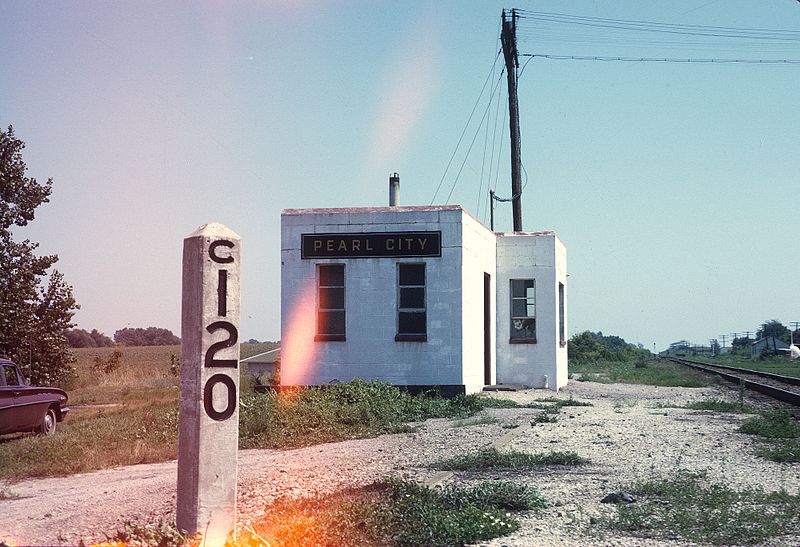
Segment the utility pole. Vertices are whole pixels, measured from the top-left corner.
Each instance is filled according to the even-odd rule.
[[[513,220],[513,230],[517,232],[522,231],[521,193],[521,159],[520,144],[519,111],[517,92],[517,70],[519,66],[516,38],[516,21],[518,17],[516,10],[512,9],[508,19],[504,9],[502,13],[502,22],[501,41],[505,62],[508,83],[511,153],[512,202]]]
[[[725,348],[726,346],[726,340],[728,337],[727,335],[723,334],[722,334],[718,337],[722,339],[722,348]]]
[[[494,208],[495,194],[494,190],[490,189],[489,192],[490,224],[491,231],[494,231]]]

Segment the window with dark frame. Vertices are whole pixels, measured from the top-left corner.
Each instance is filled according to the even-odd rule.
[[[16,370],[13,366],[3,366],[5,381],[5,386],[17,386],[21,385]]]
[[[343,264],[320,264],[318,268],[317,329],[315,340],[324,341],[344,341],[346,332],[345,327],[346,323],[345,300],[345,268]]]
[[[511,304],[510,343],[536,343],[536,326],[535,279],[510,279]]]
[[[398,263],[398,319],[396,341],[427,341],[427,328],[426,297],[425,293],[426,275],[425,264]]]
[[[565,317],[564,313],[565,303],[565,289],[563,283],[559,283],[558,290],[558,302],[559,324],[559,338],[560,346],[563,347],[566,345],[565,330]]]

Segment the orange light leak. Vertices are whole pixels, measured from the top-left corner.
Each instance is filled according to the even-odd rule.
[[[282,333],[281,364],[281,385],[299,385],[308,384],[309,373],[315,362],[316,354],[314,339],[316,328],[315,282],[311,279],[306,286],[300,291],[294,302],[290,304],[287,332]]]

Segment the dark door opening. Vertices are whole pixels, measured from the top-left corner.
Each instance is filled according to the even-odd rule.
[[[484,334],[483,338],[484,368],[484,385],[491,385],[491,310],[490,275],[484,272]]]

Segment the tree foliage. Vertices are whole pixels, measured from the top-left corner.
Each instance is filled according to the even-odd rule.
[[[650,352],[626,341],[621,337],[613,335],[606,336],[599,332],[584,331],[573,336],[570,340],[568,346],[568,359],[576,361],[591,362],[603,359],[617,361],[626,361],[638,358],[645,358],[650,356]]]
[[[63,332],[73,326],[71,320],[78,307],[73,297],[72,288],[65,282],[61,273],[51,267],[58,261],[57,255],[36,256],[38,244],[27,239],[20,242],[14,240],[12,227],[23,227],[35,219],[35,209],[43,203],[47,203],[52,190],[52,178],[41,184],[26,175],[27,167],[21,154],[26,145],[15,136],[13,127],[9,126],[7,132],[0,130],[0,273],[0,355],[7,356],[19,363],[33,383],[46,384],[63,380],[71,374],[73,358]]]
[[[70,347],[75,348],[100,347],[110,347],[114,345],[113,341],[109,337],[95,329],[90,332],[83,329],[69,329],[64,333],[69,343]]]
[[[787,343],[790,341],[790,329],[785,326],[779,321],[772,319],[764,322],[760,327],[756,335],[756,339],[772,336]]]
[[[124,328],[116,331],[114,335],[114,339],[117,343],[129,346],[151,346],[174,345],[180,344],[182,341],[169,330],[164,328],[149,327],[147,328]]]

